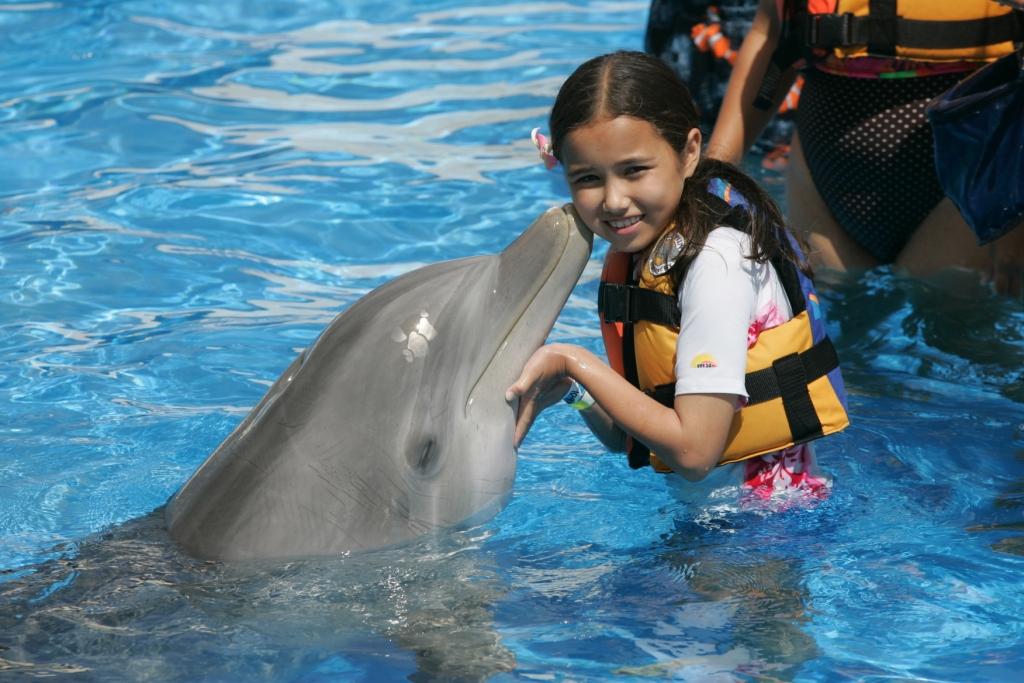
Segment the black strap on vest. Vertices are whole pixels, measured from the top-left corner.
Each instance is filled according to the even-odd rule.
[[[747,405],[754,405],[782,397],[785,403],[787,394],[786,389],[790,378],[799,376],[805,379],[804,385],[828,374],[839,365],[838,356],[830,339],[826,337],[809,349],[800,353],[795,353],[776,360],[772,366],[745,374],[745,386],[749,397]],[[798,358],[799,367],[789,365],[788,358]]]
[[[806,309],[806,302],[801,285],[799,272],[795,266],[778,253],[770,261],[773,266],[789,302],[792,316],[797,316]]]
[[[651,290],[644,289],[632,284],[618,284],[602,282],[599,287],[598,296],[598,308],[604,322],[609,323],[616,322],[630,324],[639,321],[647,321],[678,328],[680,323],[680,311],[675,297]]]
[[[793,353],[773,361],[772,368],[779,386],[780,393],[790,432],[795,443],[800,443],[823,435],[823,430],[809,394],[808,381],[800,354]]]
[[[745,385],[749,397],[747,405],[753,405],[781,397],[789,428],[795,445],[810,441],[823,435],[823,428],[809,394],[808,384],[826,375],[838,366],[839,360],[831,341],[827,336],[810,349],[800,353],[794,353],[775,360],[771,367],[745,374]],[[650,464],[650,452],[646,445],[634,439],[632,447],[628,454],[630,468],[636,469]],[[665,407],[674,407],[675,385],[670,383],[657,386],[646,392]]]
[[[856,16],[851,13],[835,14],[811,14],[806,11],[806,2],[798,2],[799,8],[789,17],[783,19],[783,29],[777,46],[754,102],[755,106],[763,110],[771,109],[783,73],[814,48],[826,50],[864,45],[872,55],[896,56],[896,46],[923,49],[960,49],[1024,40],[1024,13],[1014,11],[999,16],[957,21],[934,21],[903,18],[897,15],[896,0],[870,0],[868,16]]]
[[[805,352],[791,354],[775,361],[773,366],[745,374],[745,385],[748,396],[747,405],[755,405],[781,397],[785,400],[790,380],[802,377],[805,385],[828,374],[839,365],[838,356],[830,339],[826,337]],[[647,393],[666,406],[673,406],[675,397],[674,384],[669,383],[655,387]],[[798,359],[799,367],[791,365],[791,361],[786,359]]]
[[[655,316],[661,324],[673,324],[678,328],[680,314],[673,298],[653,291],[640,289],[637,285],[631,270],[629,270],[626,284],[607,283],[603,282],[599,285],[598,305],[601,316],[606,323],[620,322],[624,325],[622,333],[624,376],[633,386],[640,387],[636,361],[633,328],[634,321],[649,319],[645,315]],[[650,450],[637,439],[630,439],[627,455],[630,467],[636,469],[650,464]],[[667,323],[660,320],[666,316],[671,319],[672,315],[665,312],[665,304],[659,298],[668,298],[675,309],[674,323]]]
[[[636,359],[632,324],[625,324],[623,339],[623,360],[626,379],[634,386],[639,387],[639,381],[636,363]],[[630,438],[628,442],[629,448],[627,455],[629,465],[633,470],[650,465],[650,453],[649,448],[638,440]]]
[[[899,19],[896,9],[896,0],[869,0],[869,14],[867,23],[860,23],[865,29],[864,43],[869,53],[890,56],[896,56],[896,45],[899,39],[898,32],[898,25]],[[845,22],[854,33],[858,24],[853,17]],[[808,41],[813,47],[813,41],[809,37]],[[851,34],[850,39],[858,38]]]

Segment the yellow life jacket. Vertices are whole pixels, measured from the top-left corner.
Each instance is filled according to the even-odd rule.
[[[1010,7],[988,0],[805,0],[807,18],[796,20],[804,23],[800,29],[808,47],[832,51],[835,56],[845,58],[873,55],[927,62],[990,61],[1014,52],[1014,41],[1022,38],[1020,18]],[[785,0],[781,0],[782,10],[786,11]]]
[[[932,63],[990,62],[1014,52],[1015,44],[1024,40],[1024,13],[989,0],[776,0],[781,27],[779,40],[754,101],[756,107],[767,110],[773,103],[783,73],[802,58],[817,59],[830,54],[841,59],[871,56]]]
[[[747,354],[746,387],[750,399],[734,415],[720,465],[769,453],[842,430],[849,424],[845,392],[835,350],[825,332],[825,325],[811,281],[790,262],[781,258],[772,260],[795,313],[791,320],[762,332]],[[638,282],[633,279],[632,254],[609,251],[605,260],[599,292],[602,334],[610,366],[633,383],[668,407],[674,405],[676,340],[679,334],[679,311],[677,293],[670,274],[653,275],[650,258],[645,262]],[[630,438],[627,448],[631,467],[637,468],[650,464],[660,471],[671,471],[643,444]]]

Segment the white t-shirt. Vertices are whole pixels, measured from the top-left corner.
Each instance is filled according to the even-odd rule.
[[[750,252],[750,235],[730,227],[718,227],[710,233],[703,249],[689,266],[679,293],[681,317],[676,353],[676,394],[711,393],[735,394],[746,398],[745,380],[748,332],[755,321],[768,322],[769,327],[792,318],[792,310],[774,267],[769,263],[757,263],[747,257]]]

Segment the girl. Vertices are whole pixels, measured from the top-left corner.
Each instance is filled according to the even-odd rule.
[[[578,216],[594,233],[610,242],[599,302],[606,348],[612,367],[581,346],[551,343],[537,350],[505,397],[518,402],[515,440],[518,447],[539,412],[562,399],[579,409],[588,426],[610,450],[629,452],[631,465],[675,472],[692,481],[703,479],[717,465],[742,461],[743,481],[764,497],[787,487],[823,495],[828,484],[814,473],[811,450],[802,443],[848,425],[841,376],[797,245],[785,229],[778,207],[756,183],[733,165],[702,157],[697,110],[685,86],[662,61],[638,52],[616,52],[584,62],[562,85],[550,116],[551,153],[562,164]]]

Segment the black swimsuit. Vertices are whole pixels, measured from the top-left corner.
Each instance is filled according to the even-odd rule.
[[[944,196],[935,173],[932,132],[923,112],[927,102],[963,78],[964,74],[946,74],[892,79],[837,76],[811,67],[807,73],[796,116],[798,133],[811,177],[825,203],[841,227],[862,247],[882,263],[892,263],[920,224]]]

